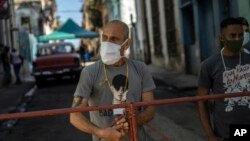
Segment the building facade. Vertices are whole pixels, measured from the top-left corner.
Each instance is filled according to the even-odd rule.
[[[132,47],[131,45],[129,57],[159,66],[174,70],[179,72],[183,72],[191,74],[197,74],[200,66],[201,62],[216,52],[220,50],[219,44],[220,22],[227,17],[234,16],[232,17],[243,16],[250,20],[249,13],[250,9],[249,0],[240,0],[242,1],[234,0],[132,0],[128,2],[125,0],[87,0],[90,1],[99,3],[99,8],[102,14],[102,25],[113,19],[118,19],[124,21],[129,25],[131,32],[131,37],[134,41]]]
[[[220,49],[219,44],[220,22],[227,17],[233,16],[234,17],[247,15],[247,11],[250,8],[243,8],[239,5],[246,5],[247,0],[240,1],[234,0],[157,0],[157,1],[151,0],[136,0],[137,18],[137,29],[142,28],[138,34],[139,38],[139,45],[143,50],[144,53],[141,54],[146,62],[150,62],[153,64],[178,71],[197,75],[201,62],[216,52]]]
[[[220,50],[219,42],[220,26],[220,22],[227,17],[235,17],[239,16],[238,11],[239,7],[238,6],[238,2],[234,0],[202,0],[204,1],[198,0],[179,0],[178,5],[179,12],[180,16],[180,20],[181,36],[183,44],[183,48],[185,56],[185,68],[184,68],[187,73],[197,74],[199,69],[200,62],[201,62],[216,52]]]
[[[2,2],[4,2],[4,7],[6,7],[5,2],[7,3],[7,8],[6,12],[0,8],[0,15],[4,12],[4,16],[0,16],[0,39],[0,43],[6,46],[6,45],[12,48],[16,48],[24,56],[25,60],[31,64],[34,56],[33,50],[37,49],[36,48],[36,37],[43,34],[47,34],[51,32],[56,27],[57,19],[55,18],[56,4],[55,0],[0,0],[0,7]]]
[[[15,4],[16,22],[17,28],[19,29],[23,28],[25,30],[29,33],[33,33],[35,36],[39,36],[44,34],[48,34],[52,32],[56,27],[57,20],[55,16],[56,8],[56,4],[55,0],[15,0]]]
[[[177,8],[176,1],[168,0],[156,0],[158,1],[150,0],[136,0],[137,19],[136,23],[138,42],[137,49],[138,47],[142,50],[141,55],[143,60],[147,63],[151,63],[158,66],[164,67],[170,69],[181,70],[183,66],[183,54],[182,47],[180,43],[179,32],[180,34],[179,23],[179,15],[175,11]]]
[[[12,23],[13,17],[12,19],[11,13],[12,1],[6,0],[0,0],[0,43],[4,45],[11,46],[14,41],[13,40],[13,33],[12,31],[16,30],[14,29],[14,25],[12,24],[13,22]]]
[[[250,21],[250,13],[249,15],[250,11],[250,1],[248,0],[242,0],[238,1],[239,16],[245,17],[248,21],[249,23]]]

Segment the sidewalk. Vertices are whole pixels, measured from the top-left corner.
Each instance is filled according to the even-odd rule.
[[[193,75],[186,74],[182,73],[178,73],[172,70],[168,70],[164,68],[158,67],[154,65],[147,65],[149,70],[154,78],[160,80],[164,82],[168,85],[174,88],[179,90],[183,90],[196,89],[197,87],[197,76]]]
[[[154,118],[149,124],[154,127],[165,136],[169,138],[172,141],[205,141],[205,140],[199,120],[198,112],[194,103],[187,103],[183,104],[179,104],[175,106],[169,107],[164,107],[167,108],[161,111],[162,112],[157,112]],[[179,91],[181,91],[181,95],[178,95],[181,97],[194,96],[193,91],[196,91],[197,85],[197,76],[180,73],[153,65],[147,65],[149,71],[151,72],[153,79],[155,79],[159,82],[167,85],[173,89]],[[148,128],[145,129],[151,138],[150,141],[164,141],[157,133],[153,132]],[[170,115],[166,114],[170,112]]]
[[[205,141],[204,137],[202,137],[196,134],[192,131],[188,130],[177,124],[172,120],[168,118],[162,116],[158,113],[157,112],[154,118],[149,124],[155,128],[171,141]],[[146,126],[146,131],[148,134],[150,138],[150,140],[148,141],[164,141],[164,140],[160,135],[155,132],[154,132],[147,127]]]
[[[34,81],[28,77],[22,76],[23,78],[22,84],[19,85],[11,84],[7,87],[6,87],[2,85],[3,75],[1,72],[0,74],[0,114],[22,112],[26,111],[26,106],[31,97],[29,93],[35,85]],[[7,136],[10,131],[9,129],[16,124],[17,120],[10,120],[6,121],[0,121],[0,140],[1,140],[6,136]],[[25,101],[27,102],[22,102]]]

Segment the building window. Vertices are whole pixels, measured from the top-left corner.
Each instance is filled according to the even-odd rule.
[[[178,55],[177,52],[176,35],[175,36],[176,32],[175,25],[174,13],[173,4],[173,0],[165,0],[164,2],[166,23],[167,23],[166,26],[167,41],[168,49],[168,53],[170,57],[176,57]]]
[[[32,32],[30,22],[30,18],[28,17],[22,17],[21,20],[21,27],[25,29],[27,32],[31,33]]]
[[[154,48],[154,52],[155,56],[161,57],[163,56],[162,51],[162,46],[161,37],[159,17],[159,10],[158,1],[156,0],[151,0],[152,17],[153,25],[153,36]]]

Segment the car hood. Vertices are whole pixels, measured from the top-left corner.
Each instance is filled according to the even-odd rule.
[[[77,53],[73,54],[57,54],[46,56],[41,56],[37,58],[35,62],[36,64],[36,68],[40,70],[49,69],[59,69],[63,68],[79,66],[80,65],[79,58],[79,54],[75,54]]]

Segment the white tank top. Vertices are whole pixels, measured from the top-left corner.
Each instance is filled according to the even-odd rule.
[[[12,52],[11,55],[12,59],[12,63],[15,64],[21,64],[21,59],[18,52]]]

